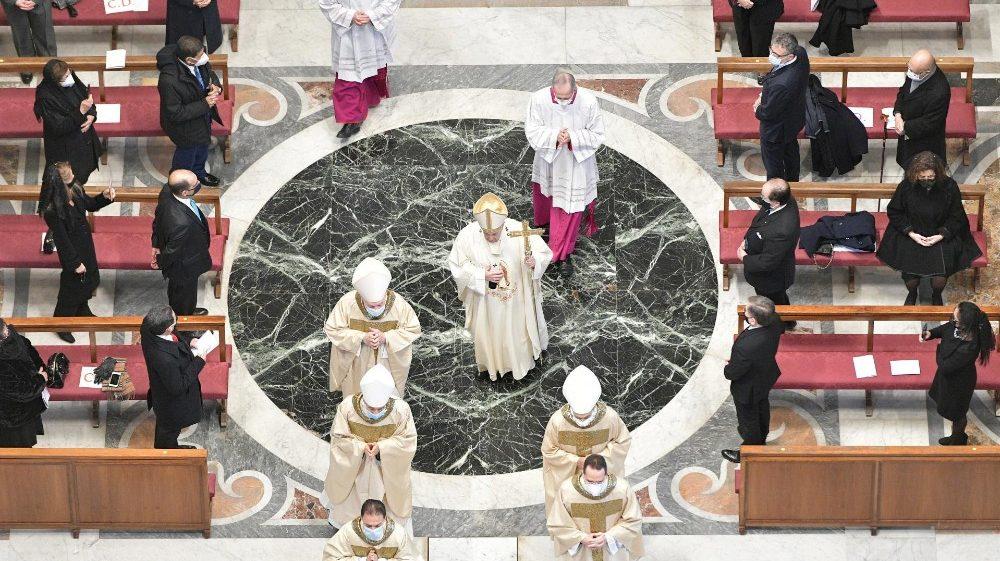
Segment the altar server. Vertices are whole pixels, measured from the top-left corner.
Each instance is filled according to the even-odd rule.
[[[495,193],[486,193],[473,206],[474,221],[463,228],[455,240],[448,261],[448,265],[457,287],[459,298],[465,306],[465,326],[473,337],[478,371],[488,373],[492,381],[509,372],[516,381],[525,376],[548,345],[548,335],[542,308],[541,278],[552,257],[552,252],[542,239],[527,228],[527,221],[518,222],[509,218],[507,207]]]
[[[391,272],[381,261],[367,256],[355,269],[352,280],[355,289],[341,297],[327,319],[323,330],[332,343],[330,362],[330,391],[341,391],[345,396],[359,393],[361,377],[376,364],[384,365],[392,375],[398,397],[403,397],[412,357],[412,344],[421,334],[421,326],[412,308],[404,298],[388,288],[392,280]]]
[[[331,504],[330,522],[339,528],[353,521],[366,499],[378,499],[386,504],[389,516],[398,524],[409,528],[412,506],[411,464],[416,448],[417,434],[409,406],[399,398],[392,397],[396,387],[389,372],[383,365],[375,365],[361,380],[361,393],[346,396],[338,407],[331,432],[330,461],[324,491]]]
[[[586,236],[592,236],[598,229],[594,214],[597,191],[598,171],[595,153],[604,144],[604,128],[600,106],[594,94],[585,89],[578,88],[573,73],[560,68],[553,78],[551,86],[535,92],[530,99],[525,126],[526,137],[535,152],[531,179],[535,226],[549,226],[549,245],[553,253],[553,263],[561,267],[565,276],[572,276],[573,268],[570,256],[575,249],[583,216],[586,211]]]
[[[406,530],[387,517],[386,504],[376,499],[368,499],[361,506],[361,515],[348,524],[343,526],[326,544],[323,555],[323,561],[408,561],[420,559],[413,542]]]

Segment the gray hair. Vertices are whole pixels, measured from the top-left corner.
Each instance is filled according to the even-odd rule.
[[[775,313],[775,306],[773,301],[767,297],[755,295],[748,298],[745,309],[745,313],[748,317],[752,317],[759,325],[765,326],[770,324],[773,320]]]
[[[150,309],[143,319],[141,329],[152,335],[162,335],[175,321],[176,317],[172,309],[168,306],[158,306]]]
[[[775,34],[771,41],[771,46],[779,46],[789,54],[793,53],[800,46],[795,36],[790,33],[784,32],[780,32]]]
[[[577,91],[577,86],[575,76],[569,69],[561,67],[557,69],[552,79],[552,86],[554,87],[560,80],[561,76],[568,76],[571,87],[573,91]]]

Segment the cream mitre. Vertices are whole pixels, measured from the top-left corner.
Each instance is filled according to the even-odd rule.
[[[586,366],[580,365],[571,371],[564,381],[562,391],[573,413],[577,415],[586,415],[592,411],[601,397],[601,385],[596,375]]]
[[[505,204],[496,194],[489,192],[482,196],[473,206],[473,213],[476,220],[485,233],[492,233],[497,232],[503,228],[506,219],[509,213]]]
[[[374,303],[385,299],[392,276],[388,268],[381,261],[367,256],[357,267],[353,273],[352,284],[365,302]]]
[[[374,409],[380,409],[384,407],[395,390],[395,384],[390,372],[387,368],[380,364],[377,364],[367,371],[362,378],[360,385],[362,397],[365,404]]]

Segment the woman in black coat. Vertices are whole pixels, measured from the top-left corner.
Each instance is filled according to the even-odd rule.
[[[972,262],[982,254],[971,234],[967,215],[963,206],[960,190],[953,179],[945,175],[944,164],[937,155],[927,151],[917,154],[911,161],[904,179],[898,186],[887,208],[889,223],[877,250],[877,255],[882,262],[900,272],[908,292],[904,305],[915,305],[920,278],[930,277],[933,305],[943,305],[942,294],[949,276],[970,267]]]
[[[35,117],[43,123],[44,148],[47,168],[57,162],[69,162],[79,183],[84,186],[95,169],[104,150],[95,129],[96,111],[93,99],[88,90],[64,61],[52,58],[44,67],[43,78],[37,87],[34,108]],[[45,207],[43,199],[39,208]],[[42,199],[46,198],[45,192]]]
[[[976,361],[986,365],[990,353],[996,346],[993,330],[987,315],[971,302],[962,302],[955,308],[953,320],[923,333],[920,340],[941,339],[936,351],[937,367],[929,395],[936,404],[938,413],[952,422],[952,434],[939,440],[941,445],[965,445],[969,441],[966,433],[967,415],[977,381]]]
[[[115,189],[109,187],[95,197],[87,195],[74,177],[69,164],[61,163],[48,168],[46,186],[51,196],[42,214],[53,236],[62,271],[60,278],[60,286],[54,313],[54,317],[79,317],[94,316],[87,303],[100,283],[100,277],[93,239],[86,213],[96,211],[112,203],[115,196]],[[61,332],[58,337],[69,343],[74,343],[75,339],[71,333]]]
[[[29,341],[0,319],[0,447],[32,447],[37,443],[36,436],[44,433],[40,414],[47,408],[42,395],[46,385],[47,377],[42,360],[36,350]]]

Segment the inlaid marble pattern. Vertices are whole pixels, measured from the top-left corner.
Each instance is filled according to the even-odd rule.
[[[339,395],[327,392],[329,346],[321,329],[327,313],[350,284],[352,269],[365,255],[379,256],[395,273],[394,289],[409,299],[423,323],[424,335],[416,344],[407,393],[421,437],[414,468],[445,474],[482,474],[517,471],[540,466],[538,447],[548,416],[563,402],[560,387],[567,370],[581,363],[595,369],[603,379],[607,399],[634,429],[674,397],[701,359],[715,323],[717,287],[710,250],[694,219],[669,188],[642,167],[609,148],[598,153],[601,177],[598,206],[599,233],[578,246],[576,275],[568,280],[549,273],[543,280],[544,305],[552,339],[544,364],[525,380],[493,383],[476,375],[471,338],[463,329],[464,313],[445,263],[454,235],[471,219],[468,208],[485,190],[495,191],[506,201],[514,218],[531,218],[529,186],[532,154],[520,124],[508,121],[463,120],[409,126],[351,144],[303,170],[264,206],[242,240],[230,279],[230,317],[237,344],[253,378],[280,408],[308,429],[327,436]]]

